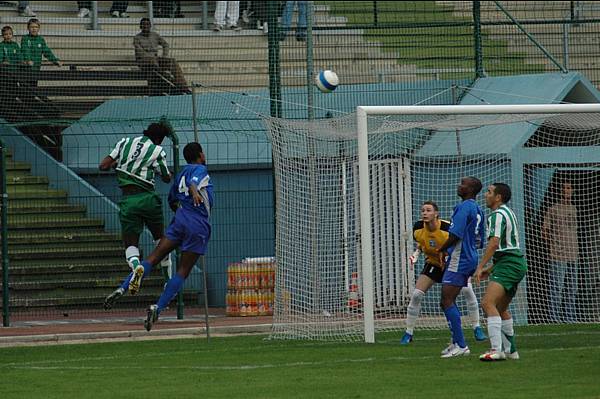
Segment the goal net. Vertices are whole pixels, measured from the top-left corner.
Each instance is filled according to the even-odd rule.
[[[485,211],[484,190],[495,181],[511,185],[513,197],[508,204],[518,217],[520,244],[530,268],[510,307],[518,324],[600,322],[600,262],[598,254],[600,235],[600,210],[596,204],[600,175],[600,105],[574,105],[380,107],[358,107],[358,113],[339,118],[311,121],[265,118],[272,143],[276,188],[276,243],[277,269],[273,337],[338,340],[374,340],[375,333],[404,330],[407,305],[423,265],[423,258],[412,268],[408,259],[415,248],[412,233],[414,223],[420,220],[421,203],[428,200],[437,202],[442,219],[449,219],[456,204],[460,202],[456,189],[462,176],[476,176],[485,186],[476,199]],[[425,295],[416,328],[448,328],[440,304],[440,285],[434,285]],[[468,313],[465,299],[460,294],[457,300],[465,329],[472,326],[474,315]],[[486,282],[473,288],[480,301]]]

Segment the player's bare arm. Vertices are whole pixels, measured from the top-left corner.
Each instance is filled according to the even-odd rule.
[[[117,161],[110,156],[106,156],[101,162],[99,166],[99,169],[103,171],[107,171],[114,167]]]
[[[447,249],[456,244],[460,239],[460,238],[455,235],[449,232],[449,236],[447,240],[438,250],[438,251],[440,266],[443,270],[445,267],[445,257],[447,253]]]
[[[489,263],[497,249],[499,248],[499,237],[491,237],[488,241],[485,251],[481,259],[473,276],[474,282],[478,284],[481,280],[486,278],[491,272],[493,268],[493,264],[487,267],[485,266]]]
[[[166,183],[169,183],[171,181],[172,175],[169,173],[165,174],[167,175],[161,175],[161,180]]]
[[[192,197],[194,202],[194,206],[198,206],[203,203],[203,201],[202,197],[199,192],[196,185],[194,184],[190,184],[189,188],[191,193],[192,193]]]

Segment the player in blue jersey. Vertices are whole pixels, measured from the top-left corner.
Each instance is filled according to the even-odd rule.
[[[476,269],[479,260],[477,249],[483,247],[485,239],[485,216],[480,206],[476,203],[475,198],[482,188],[482,183],[475,177],[463,177],[457,188],[457,194],[464,200],[455,206],[451,221],[448,240],[439,248],[440,260],[446,266],[442,280],[442,291],[441,304],[452,333],[452,343],[442,351],[442,357],[446,358],[471,354],[467,345],[462,330],[460,312],[455,301],[462,288],[467,286],[469,279]]]
[[[174,216],[158,246],[142,263],[144,267],[144,277],[148,275],[154,266],[160,262],[165,256],[178,247],[182,250],[177,272],[168,282],[156,304],[150,306],[147,311],[147,318],[144,323],[146,330],[150,331],[162,311],[183,287],[185,281],[200,256],[205,254],[211,232],[210,215],[213,204],[213,187],[205,163],[205,156],[200,144],[193,142],[186,145],[183,150],[184,156],[188,164],[178,173],[169,193],[168,200],[170,206],[175,212]]]
[[[150,323],[146,323],[146,328],[150,330],[159,313],[181,289],[185,280],[191,271],[199,256],[204,254],[211,233],[210,212],[213,202],[212,186],[205,164],[205,156],[199,143],[192,142],[186,145],[183,151],[184,157],[188,163],[178,174],[169,192],[168,201],[171,208],[175,214],[165,233],[152,253],[141,263],[141,267],[137,268],[125,278],[121,286],[124,291],[135,281],[135,288],[138,292],[142,280],[149,275],[152,269],[156,265],[177,247],[181,248],[181,256],[177,272],[168,282],[157,304],[150,307],[147,312],[152,311],[153,316]]]

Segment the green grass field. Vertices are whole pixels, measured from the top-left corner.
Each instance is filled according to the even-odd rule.
[[[472,351],[471,356],[451,359],[439,359],[439,352],[447,344],[447,331],[417,331],[415,342],[408,347],[398,346],[399,334],[379,336],[377,344],[266,340],[264,336],[214,338],[208,343],[205,338],[6,348],[0,349],[1,398],[216,398],[282,398],[290,397],[322,398],[422,398],[436,397],[459,398],[600,398],[600,325],[581,325],[577,326],[523,327],[517,329],[520,360],[491,363],[480,362],[476,356],[487,348],[487,343],[474,343],[471,335],[467,335]]]

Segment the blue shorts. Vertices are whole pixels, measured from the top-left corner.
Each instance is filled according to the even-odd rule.
[[[180,207],[177,211],[166,231],[165,236],[170,240],[178,243],[182,251],[190,252],[202,255],[205,254],[211,231],[210,224],[201,216],[191,212],[187,212]]]
[[[461,287],[466,287],[470,278],[472,273],[468,274],[458,272],[454,272],[446,269],[443,276],[442,280],[442,284]]]

